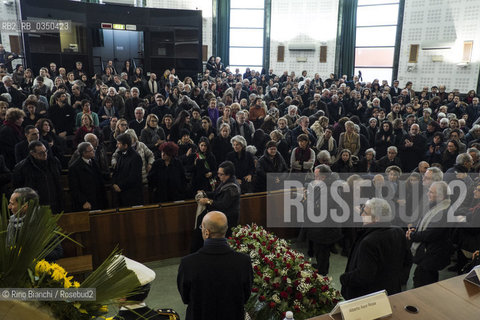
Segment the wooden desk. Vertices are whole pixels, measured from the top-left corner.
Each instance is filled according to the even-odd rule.
[[[472,284],[463,281],[464,275],[452,278],[430,285],[396,294],[389,297],[393,313],[392,316],[385,319],[400,320],[472,320],[480,318],[480,288]],[[417,307],[419,311],[416,315],[403,310],[406,305],[411,305]],[[322,320],[331,319],[328,314],[309,319],[311,320]],[[341,319],[341,317],[335,317],[335,319]]]

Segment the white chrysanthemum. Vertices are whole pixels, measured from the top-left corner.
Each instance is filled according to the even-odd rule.
[[[303,270],[302,272],[301,270],[301,277],[304,278],[311,277],[312,273],[311,275],[311,272]]]
[[[272,298],[275,303],[281,303],[280,296],[279,298],[278,294],[274,294],[272,297]]]
[[[289,278],[286,279],[288,280],[286,280],[288,284],[291,284],[292,282],[293,281]]]

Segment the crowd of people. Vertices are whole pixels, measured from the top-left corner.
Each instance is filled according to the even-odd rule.
[[[363,83],[356,77],[330,75],[325,79],[304,71],[298,76],[293,72],[276,75],[272,69],[259,72],[247,68],[245,74],[225,68],[220,58],[211,57],[201,78],[196,82],[191,77],[179,78],[174,69],[164,71],[159,77],[153,72],[146,72],[126,61],[120,73],[109,60],[102,73],[89,74],[78,61],[72,71],[53,62],[39,70],[39,76],[19,64],[11,71],[0,64],[0,191],[5,194],[14,189],[29,187],[37,191],[40,203],[49,205],[56,214],[65,208],[61,178],[62,170],[68,170],[68,183],[73,210],[95,210],[108,208],[106,187],[116,194],[117,206],[130,206],[195,198],[202,210],[198,212],[191,247],[194,254],[182,260],[178,278],[178,287],[190,315],[198,313],[196,303],[207,304],[190,287],[194,266],[202,263],[202,252],[224,250],[233,256],[225,241],[239,217],[240,194],[282,187],[282,182],[292,173],[311,173],[312,182],[343,180],[342,173],[348,173],[345,183],[352,186],[355,181],[372,180],[375,186],[389,183],[398,191],[399,179],[406,179],[407,189],[416,184],[426,209],[414,223],[403,229],[391,225],[395,210],[385,200],[371,196],[361,211],[366,228],[356,232],[354,228],[309,228],[302,231],[317,261],[316,267],[321,274],[329,274],[329,255],[339,241],[349,259],[345,272],[340,278],[343,296],[348,299],[383,289],[395,294],[407,280],[412,261],[416,264],[413,281],[416,288],[439,280],[438,271],[448,266],[455,247],[458,263],[452,268],[459,272],[480,247],[480,101],[474,89],[464,94],[441,85],[428,85],[416,93],[411,82],[401,85],[396,79],[391,85],[386,80]],[[475,228],[458,229],[446,227],[446,213],[453,205],[447,185],[452,174],[466,183],[466,200],[456,213]],[[237,257],[246,271],[241,281],[245,289],[238,299],[243,306],[250,293],[251,272],[247,258]],[[396,206],[409,205],[409,201],[396,195]],[[143,187],[148,187],[150,200],[144,198]],[[273,173],[275,178],[267,180],[267,175]]]
[[[50,204],[55,213],[64,209],[61,179],[62,169],[68,169],[68,182],[74,210],[94,210],[107,208],[105,188],[109,185],[118,198],[117,206],[145,205],[143,186],[148,186],[151,202],[158,203],[192,198],[199,192],[212,192],[220,182],[217,171],[221,162],[230,161],[234,167],[232,178],[240,187],[241,193],[266,191],[268,173],[277,173],[277,185],[292,172],[313,173],[317,165],[327,165],[331,171],[339,173],[358,173],[367,179],[390,172],[412,174],[412,179],[422,180],[431,167],[442,173],[478,173],[480,169],[480,100],[474,89],[464,94],[441,85],[424,86],[420,92],[414,92],[412,81],[401,85],[396,79],[391,85],[385,80],[364,83],[355,77],[329,75],[325,80],[304,70],[298,77],[293,71],[276,75],[273,69],[258,71],[248,69],[242,74],[224,67],[220,58],[211,57],[201,79],[196,82],[190,76],[180,80],[174,68],[163,72],[159,77],[153,72],[145,72],[127,60],[119,73],[110,60],[100,74],[89,74],[78,61],[72,71],[53,62],[39,70],[39,74],[19,64],[9,73],[5,66],[0,66],[0,164],[1,192],[9,192],[10,183],[12,188],[31,187],[39,192],[41,204]],[[473,178],[469,192],[476,188],[478,181]]]

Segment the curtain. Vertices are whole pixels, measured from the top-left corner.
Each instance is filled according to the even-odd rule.
[[[356,29],[356,24],[357,0],[340,0],[339,5],[338,26],[337,33],[336,56],[336,72],[338,77],[341,77],[345,73],[349,79],[352,79],[354,73],[355,53]]]
[[[217,22],[215,31],[216,35],[216,49],[215,51],[217,56],[221,57],[223,64],[225,67],[229,65],[229,45],[230,15],[230,0],[217,0],[217,17],[216,22]]]

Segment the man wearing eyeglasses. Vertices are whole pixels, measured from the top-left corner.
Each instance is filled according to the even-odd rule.
[[[14,188],[29,187],[37,191],[40,197],[39,202],[42,205],[50,205],[53,213],[56,214],[61,212],[63,208],[62,198],[62,190],[60,180],[61,164],[55,157],[49,157],[45,145],[39,141],[32,141],[28,147],[29,153],[28,157],[17,164],[14,170],[12,181]]]

